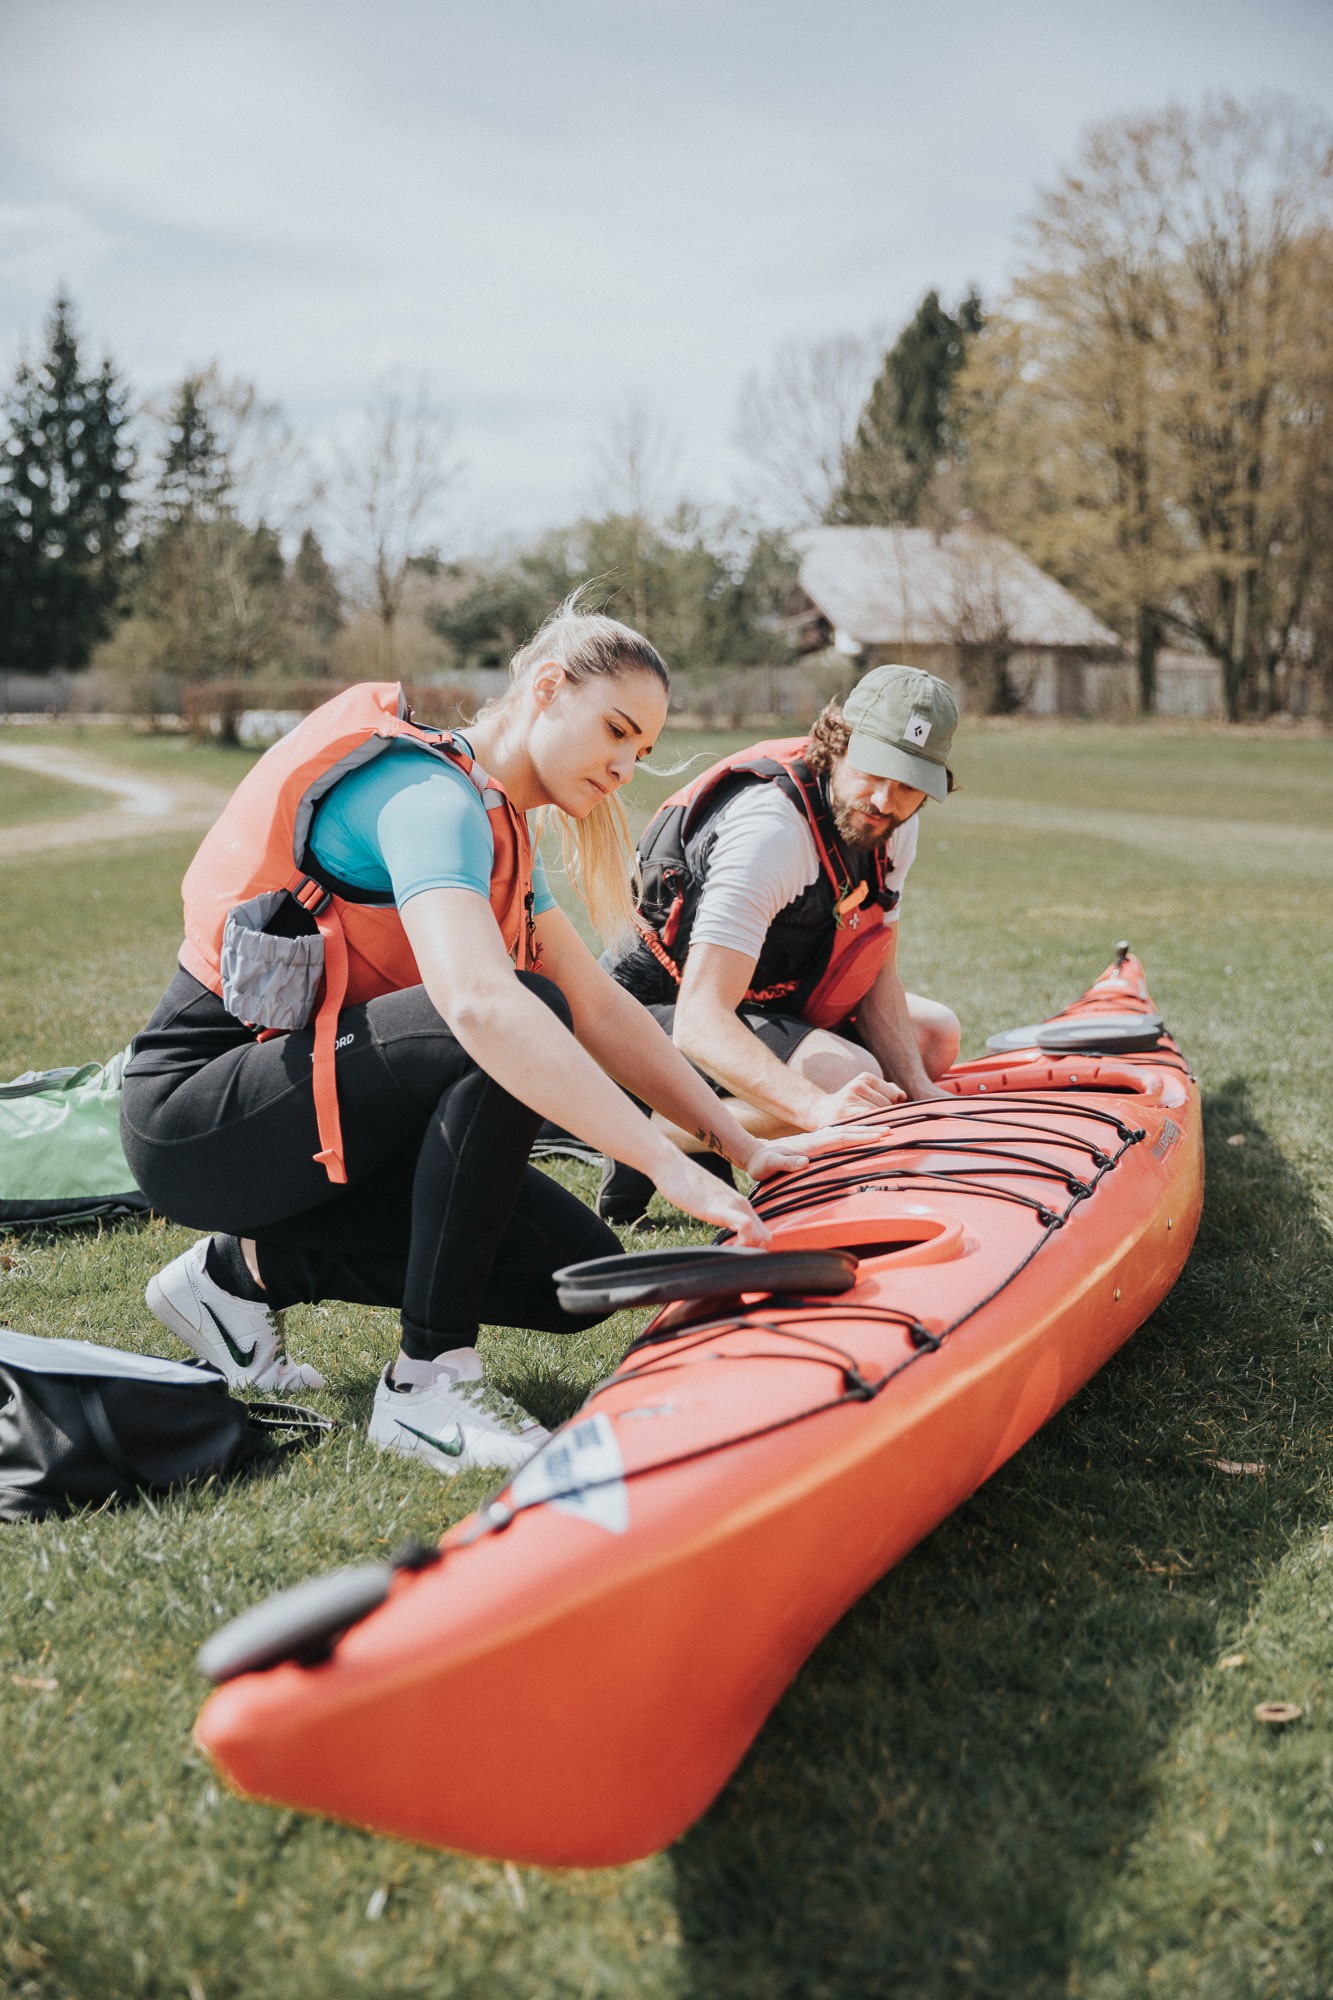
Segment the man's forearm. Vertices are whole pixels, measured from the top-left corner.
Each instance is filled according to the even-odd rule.
[[[576,1019],[576,1030],[584,1047],[622,1087],[652,1107],[674,1125],[740,1165],[749,1153],[753,1139],[733,1118],[709,1086],[646,1010],[621,988],[614,986],[610,996],[602,996],[590,1019]],[[814,1117],[789,1121],[803,1130],[819,1121]],[[755,1039],[741,1026],[747,1042]]]
[[[792,1131],[808,1130],[823,1123],[826,1115],[824,1096],[807,1078],[783,1064],[731,1010],[696,1003],[693,1008],[676,1010],[675,1041],[682,1054],[717,1080],[731,1095],[769,1114]]]
[[[895,967],[891,965],[882,970],[871,992],[857,1011],[857,1030],[888,1078],[914,1098],[933,1088],[923,1063],[908,1007],[906,993]]]

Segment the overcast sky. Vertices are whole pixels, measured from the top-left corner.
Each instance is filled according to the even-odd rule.
[[[701,497],[728,498],[738,474],[731,438],[739,385],[784,339],[899,325],[931,285],[952,301],[971,280],[992,296],[1003,286],[1034,191],[1068,161],[1087,121],[1219,90],[1280,89],[1333,109],[1333,4],[1325,0],[646,0],[166,0],[0,0],[0,370],[35,340],[58,283],[70,288],[90,347],[107,350],[144,395],[211,361],[254,380],[316,447],[327,444],[385,370],[424,371],[455,417],[468,476],[447,535],[470,547],[570,518],[590,497],[597,429],[627,396],[646,396],[681,440],[680,481]]]

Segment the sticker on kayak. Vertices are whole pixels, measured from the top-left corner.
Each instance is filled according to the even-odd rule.
[[[1173,1147],[1183,1136],[1181,1129],[1168,1117],[1164,1121],[1160,1134],[1151,1149],[1152,1156],[1160,1161],[1164,1159]]]
[[[601,1413],[594,1413],[558,1433],[548,1445],[523,1467],[511,1483],[509,1492],[512,1503],[521,1507],[545,1504],[617,1534],[626,1532],[630,1521],[622,1455],[609,1419]]]

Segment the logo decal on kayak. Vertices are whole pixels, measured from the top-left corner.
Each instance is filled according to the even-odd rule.
[[[1159,1160],[1163,1160],[1182,1136],[1182,1130],[1168,1118],[1164,1122],[1158,1138],[1151,1149],[1152,1156]]]
[[[545,1504],[617,1534],[626,1532],[629,1524],[628,1496],[623,1476],[623,1459],[609,1419],[598,1411],[559,1432],[549,1444],[522,1468],[510,1485],[510,1498],[518,1507]]]

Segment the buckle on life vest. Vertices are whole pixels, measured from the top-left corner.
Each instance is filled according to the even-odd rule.
[[[308,875],[298,873],[287,884],[287,892],[313,917],[318,917],[328,906],[332,899],[331,892]]]
[[[852,892],[843,896],[835,905],[835,918],[840,929],[844,919],[851,913],[858,912],[860,906],[868,897],[868,884],[863,879]],[[859,923],[859,914],[851,914],[851,922],[854,929]]]

